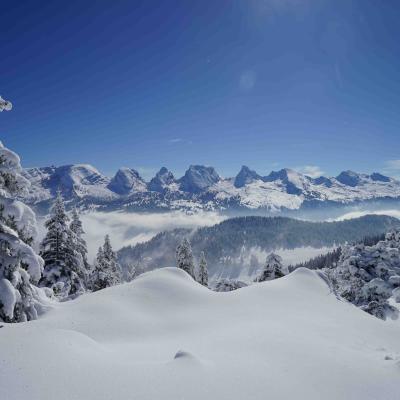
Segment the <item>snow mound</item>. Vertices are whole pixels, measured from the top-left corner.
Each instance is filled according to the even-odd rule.
[[[38,320],[20,324],[5,324],[0,333],[0,385],[4,399],[53,399],[57,392],[57,400],[82,399],[194,399],[300,399],[377,399],[394,400],[398,398],[399,367],[395,361],[385,360],[385,355],[400,355],[400,325],[393,321],[383,322],[336,298],[324,280],[318,273],[301,268],[281,279],[256,284],[229,293],[215,293],[198,284],[188,274],[174,268],[164,268],[147,273],[130,283],[82,296],[73,301],[55,304],[52,310]],[[208,360],[200,368],[197,360]]]

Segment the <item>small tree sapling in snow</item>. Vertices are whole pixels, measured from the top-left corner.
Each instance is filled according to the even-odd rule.
[[[107,287],[113,286],[121,283],[122,279],[121,273],[121,269],[118,263],[117,264],[116,256],[112,248],[110,240],[108,235],[106,235],[104,245],[99,248],[92,272],[91,279],[91,286],[93,291],[101,290]]]
[[[183,270],[189,274],[194,279],[195,279],[193,255],[190,243],[187,238],[184,238],[182,242],[177,246],[176,253],[176,257],[177,267]]]
[[[207,263],[204,252],[201,252],[200,257],[198,272],[197,281],[202,285],[208,287],[208,274]]]
[[[126,282],[130,282],[135,279],[138,273],[138,269],[136,265],[132,263],[131,263],[127,265],[125,269],[125,277]]]
[[[250,274],[254,273],[255,272],[259,269],[260,265],[258,259],[255,254],[251,254],[250,259],[249,265],[250,269]]]
[[[261,282],[276,279],[285,276],[285,275],[282,263],[282,259],[278,254],[272,253],[267,256],[265,264],[260,274],[255,280],[257,282]]]
[[[217,292],[227,292],[232,291],[248,286],[247,284],[241,281],[236,280],[224,279],[220,279],[216,284],[214,290]]]
[[[12,108],[12,103],[10,101],[6,100],[0,96],[0,112],[5,111],[10,111]]]

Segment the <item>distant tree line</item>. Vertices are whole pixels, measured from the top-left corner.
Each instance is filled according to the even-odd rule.
[[[311,222],[291,219],[283,217],[244,217],[230,219],[214,226],[200,228],[194,231],[186,229],[178,229],[159,233],[149,241],[120,249],[117,254],[119,262],[124,270],[133,264],[139,264],[145,270],[150,270],[162,266],[175,265],[175,250],[185,237],[190,239],[194,258],[199,260],[202,252],[206,253],[209,271],[212,275],[219,269],[239,268],[242,263],[242,255],[243,249],[257,248],[262,252],[270,253],[281,248],[290,249],[306,246],[320,248],[328,246],[338,246],[347,242],[351,243],[360,241],[367,237],[383,234],[387,231],[400,227],[400,220],[387,216],[370,215],[357,219],[335,222]]]
[[[316,270],[326,268],[332,268],[336,267],[342,253],[342,247],[340,246],[335,249],[324,254],[319,255],[304,262],[299,263],[295,265],[291,265],[288,267],[290,272],[291,272],[298,268],[303,267],[313,270]],[[381,234],[368,237],[364,237],[361,241],[355,241],[351,244],[362,244],[366,246],[372,246],[376,244],[385,238],[385,234]]]

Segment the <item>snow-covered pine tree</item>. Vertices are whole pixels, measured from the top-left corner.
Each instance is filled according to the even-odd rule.
[[[34,251],[30,245],[37,232],[36,220],[35,215],[31,209],[20,201],[15,200],[15,196],[22,193],[30,183],[20,174],[21,168],[19,156],[6,148],[0,143],[0,321],[9,322],[21,322],[36,319],[38,314],[42,311],[45,295],[42,290],[35,286],[41,276],[43,268],[43,261]]]
[[[400,248],[400,231],[393,230],[388,232],[387,232],[385,236],[385,240],[391,248]]]
[[[200,255],[200,258],[198,272],[197,281],[202,285],[208,287],[208,272],[207,263],[204,252],[202,251]]]
[[[195,280],[194,268],[194,264],[192,251],[190,243],[187,238],[184,238],[182,242],[177,246],[176,253],[176,257],[177,267],[187,272]]]
[[[261,282],[275,279],[283,277],[285,275],[284,272],[282,263],[282,259],[278,254],[272,253],[267,256],[265,264],[260,274],[255,280],[257,282]]]
[[[241,281],[235,280],[224,279],[220,279],[216,284],[214,290],[214,291],[219,292],[227,292],[232,291],[248,286],[247,284]]]
[[[43,286],[52,288],[55,295],[61,299],[63,299],[81,294],[85,291],[86,268],[78,243],[78,239],[74,232],[69,228],[69,218],[65,210],[64,202],[60,192],[58,192],[55,202],[51,210],[50,216],[45,225],[47,229],[47,233],[41,244],[41,255],[45,262],[43,276],[40,283]]]
[[[249,273],[251,274],[259,270],[260,266],[257,256],[255,254],[251,254],[249,264]]]
[[[98,249],[89,278],[89,286],[92,291],[96,291],[102,289],[103,287],[104,286],[100,283],[103,281],[102,276],[103,278],[103,273],[106,269],[105,262],[103,254],[103,248],[101,245]]]
[[[122,280],[121,273],[121,269],[118,263],[117,264],[116,256],[112,248],[110,240],[108,235],[106,235],[104,245],[99,248],[94,266],[92,271],[91,280],[91,286],[93,291],[101,290],[102,289],[119,284]]]
[[[12,103],[10,101],[3,99],[0,95],[0,112],[5,111],[10,111],[12,108]]]
[[[105,242],[103,246],[103,255],[109,267],[110,275],[111,279],[110,281],[113,285],[120,284],[122,280],[121,275],[121,270],[120,266],[117,261],[116,255],[112,248],[110,240],[109,235],[105,235]]]
[[[82,224],[77,211],[75,207],[72,213],[72,219],[70,225],[71,230],[75,236],[75,249],[81,254],[85,269],[84,270],[84,274],[85,282],[87,282],[89,278],[90,268],[87,258],[87,246],[86,242],[83,238],[82,235],[85,233]]]
[[[398,315],[397,309],[390,304],[388,300],[392,296],[397,300],[396,292],[398,293],[400,285],[400,242],[398,239],[400,236],[398,232],[391,232],[386,235],[385,239],[372,246],[367,246],[363,244],[347,245],[342,248],[342,253],[336,268],[326,271],[331,280],[336,291],[339,295],[363,310],[381,319],[385,319],[389,316],[394,317]]]
[[[130,282],[134,280],[137,276],[139,268],[138,267],[138,266],[132,263],[131,263],[126,266],[125,271],[124,278],[126,282]]]

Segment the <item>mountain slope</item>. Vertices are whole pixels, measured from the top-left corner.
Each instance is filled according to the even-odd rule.
[[[27,196],[25,198],[31,203],[35,203],[53,198],[59,189],[65,199],[84,198],[97,198],[110,200],[115,197],[115,193],[107,189],[110,179],[101,174],[97,169],[90,165],[86,164],[78,164],[76,165],[69,165],[58,167],[32,168],[24,170],[24,176],[31,182],[31,186]]]
[[[38,321],[13,325],[4,324],[0,334],[1,373],[0,382],[3,397],[8,400],[51,400],[56,395],[58,400],[83,399],[87,400],[170,399],[203,400],[209,398],[221,400],[263,400],[267,397],[276,400],[298,399],[319,400],[353,399],[358,400],[397,400],[400,355],[399,324],[390,321],[383,322],[336,298],[324,281],[317,273],[301,269],[282,279],[258,284],[229,293],[215,293],[197,284],[185,272],[174,269],[164,269],[145,274],[133,282],[83,296],[73,301],[58,304]]]
[[[208,167],[197,165],[191,165],[183,177],[179,180],[182,190],[186,192],[193,193],[199,193],[206,190],[213,185],[221,180],[221,179],[213,167]]]
[[[148,188],[150,191],[163,192],[166,190],[177,190],[178,186],[174,186],[172,185],[177,185],[177,183],[171,171],[164,167],[163,166],[151,180],[149,183]]]
[[[246,166],[242,166],[241,170],[240,171],[236,176],[234,181],[234,185],[236,188],[240,188],[246,186],[246,185],[258,180],[263,180],[263,178],[253,170],[251,170]]]
[[[127,195],[132,192],[136,191],[141,192],[147,190],[146,184],[137,171],[133,169],[127,168],[122,168],[117,171],[116,175],[112,178],[108,185],[108,189],[119,195]]]

